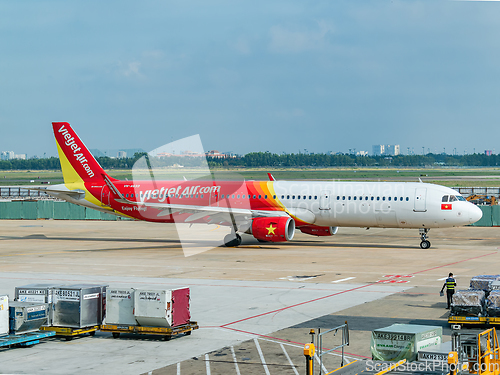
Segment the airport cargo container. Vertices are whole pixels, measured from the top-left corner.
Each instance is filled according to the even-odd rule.
[[[42,303],[29,302],[11,301],[9,304],[9,323],[10,333],[17,335],[38,331],[42,325],[46,323],[48,314],[48,304]]]
[[[467,290],[460,290],[455,293],[452,298],[451,311],[450,315],[477,316],[485,316],[485,296],[486,294],[484,290],[475,290],[469,289]]]
[[[418,360],[421,361],[440,362],[447,363],[449,353],[452,351],[452,341],[442,342],[440,345],[420,350],[418,353]]]
[[[476,289],[483,290],[487,296],[492,289],[492,284],[495,282],[500,281],[500,275],[479,275],[471,278],[470,283],[470,289]]]
[[[500,317],[500,290],[492,290],[486,300],[486,308],[487,316],[492,317]]]
[[[189,307],[190,292],[188,287],[169,290],[141,289],[136,289],[134,299],[134,315],[137,322],[140,326],[159,327],[173,327],[187,324],[190,320],[190,312]]]
[[[98,325],[102,324],[103,306],[103,297],[102,295],[103,285],[98,285],[78,284],[75,285],[54,288],[53,301],[54,305],[52,325],[58,327],[81,328]]]
[[[404,359],[411,361],[416,360],[418,352],[438,346],[442,343],[442,327],[421,325],[401,324],[394,324],[390,326],[372,331],[371,350],[373,359],[387,361],[398,361]]]
[[[106,311],[105,322],[106,324],[129,325],[138,325],[134,315],[134,296],[135,288],[120,288],[108,287],[106,291]]]
[[[4,336],[9,334],[9,303],[8,296],[6,295],[0,295],[0,336]]]
[[[63,286],[59,284],[43,284],[37,283],[18,287],[15,288],[15,300],[24,302],[47,303],[49,310],[46,325],[50,326],[52,324],[53,316],[53,298],[54,288]]]

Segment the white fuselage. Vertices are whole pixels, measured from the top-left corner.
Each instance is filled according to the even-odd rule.
[[[482,214],[481,210],[473,204],[463,200],[459,193],[452,189],[438,185],[423,183],[380,182],[302,182],[276,181],[273,185],[278,199],[294,217],[308,223],[321,226],[416,228],[431,228],[461,226],[473,223],[481,218]],[[462,199],[452,202],[443,202],[443,196],[456,196]]]

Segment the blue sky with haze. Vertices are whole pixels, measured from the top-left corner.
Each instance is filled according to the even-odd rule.
[[[18,153],[57,155],[51,128],[51,121],[69,121],[89,148],[109,149],[128,148],[153,149],[173,140],[199,133],[205,148],[244,154],[251,151],[296,152],[306,149],[310,152],[345,151],[351,149],[371,151],[372,144],[400,144],[405,154],[408,146],[420,155],[423,146],[432,151],[452,153],[455,146],[458,153],[495,149],[498,153],[500,83],[500,2],[420,1],[407,0],[347,1],[164,1],[0,1],[0,122],[2,131],[0,150],[12,150]]]

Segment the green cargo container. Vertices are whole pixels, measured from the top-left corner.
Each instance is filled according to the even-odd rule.
[[[442,327],[436,326],[417,325],[407,324],[394,324],[388,327],[375,330],[372,332],[371,347],[372,357],[377,360],[388,361],[398,361],[404,359],[408,361],[412,361],[416,360],[418,352],[422,350],[427,350],[442,344]]]

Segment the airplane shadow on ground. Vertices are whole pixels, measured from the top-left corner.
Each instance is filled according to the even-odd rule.
[[[280,242],[279,245],[273,243],[263,244],[258,242],[252,243],[252,241],[243,241],[248,242],[236,247],[227,249],[259,249],[280,250],[280,247],[299,246],[308,248],[369,248],[392,249],[418,249],[418,246],[407,246],[388,244],[376,244],[372,243],[368,244],[364,243],[360,244],[352,243],[330,243],[314,241],[302,241]],[[114,242],[137,243],[173,244],[166,247],[177,247],[181,245],[181,241],[177,239],[125,238],[87,237],[48,237],[43,234],[32,234],[25,236],[2,236],[1,239],[6,240],[31,240],[35,239],[39,240],[62,241],[97,242]],[[191,239],[187,241],[183,240],[184,243],[191,245],[207,246],[207,241]],[[160,247],[140,247],[136,249],[147,248],[161,248],[166,246]],[[222,245],[216,245],[213,247],[225,247]]]

